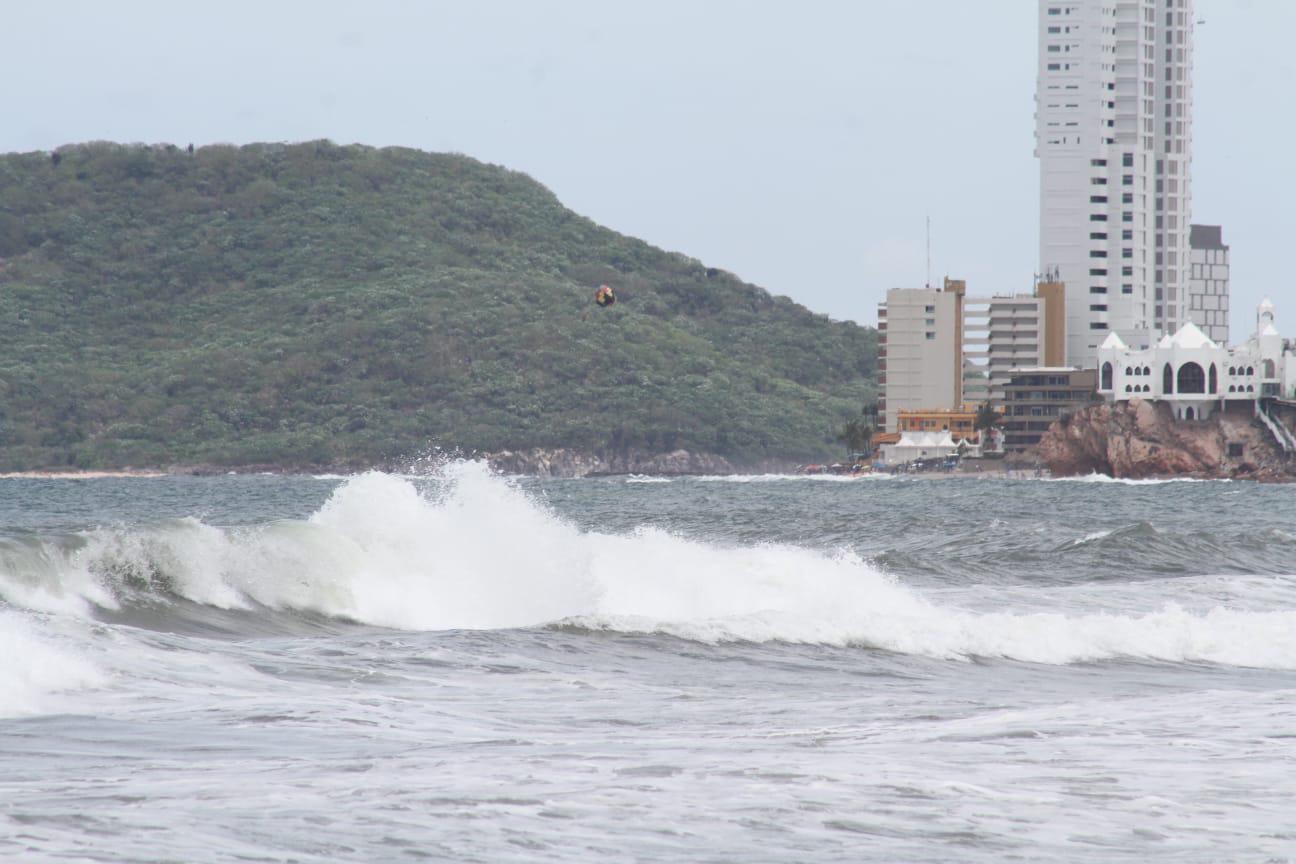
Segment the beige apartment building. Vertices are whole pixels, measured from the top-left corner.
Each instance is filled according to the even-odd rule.
[[[899,412],[956,410],[986,401],[999,406],[1003,402],[1005,386],[1014,371],[1024,367],[1061,366],[1066,344],[1065,288],[1059,281],[1040,281],[1033,293],[973,298],[967,297],[965,281],[946,278],[941,289],[892,289],[879,307],[879,425],[887,432],[899,432]]]
[[[891,289],[878,308],[879,352],[879,425],[887,432],[897,432],[900,410],[955,409],[962,405],[964,303],[965,285],[963,281],[946,278],[942,288]]]
[[[1027,367],[1063,365],[1066,340],[1065,288],[1059,281],[1039,281],[1031,294],[1024,293],[965,298],[965,356],[964,399],[977,405],[986,400],[997,406],[1003,404],[1004,387],[1014,370]]]

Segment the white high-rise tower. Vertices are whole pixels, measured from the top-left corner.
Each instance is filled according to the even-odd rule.
[[[1193,0],[1039,0],[1039,62],[1036,101],[1036,154],[1040,161],[1040,271],[1066,283],[1068,364],[1094,367],[1097,347],[1113,330],[1129,345],[1146,344],[1187,320],[1190,205]]]

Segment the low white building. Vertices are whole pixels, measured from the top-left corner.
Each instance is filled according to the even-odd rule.
[[[947,429],[939,431],[904,431],[895,444],[883,444],[880,448],[883,463],[888,466],[900,465],[920,459],[944,459],[959,453],[959,447]]]
[[[1267,298],[1257,309],[1257,330],[1241,345],[1231,348],[1212,341],[1190,320],[1172,336],[1168,335],[1146,349],[1129,349],[1116,333],[1111,333],[1098,349],[1099,393],[1110,401],[1137,399],[1168,402],[1178,419],[1207,419],[1231,401],[1250,401],[1258,413],[1263,398],[1296,399],[1296,355],[1290,342],[1285,343],[1274,325],[1274,307]]]

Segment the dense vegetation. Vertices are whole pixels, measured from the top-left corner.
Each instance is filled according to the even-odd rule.
[[[461,156],[317,143],[296,145],[210,146],[195,150],[96,143],[57,150],[0,157],[0,468],[279,464],[283,466],[362,464],[412,456],[436,446],[464,450],[560,446],[587,450],[687,448],[718,453],[741,462],[767,457],[815,459],[841,450],[833,436],[873,393],[875,331],[828,319],[718,270],[603,228],[565,209],[547,189],[525,176]],[[592,304],[593,289],[604,281],[616,288],[618,303],[605,310]]]

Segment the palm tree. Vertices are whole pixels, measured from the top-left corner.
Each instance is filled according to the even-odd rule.
[[[857,455],[870,453],[872,449],[871,444],[875,429],[877,410],[875,405],[864,405],[859,416],[852,418],[845,422],[841,432],[837,436],[837,440],[846,446],[852,459]]]
[[[978,431],[989,429],[997,425],[1003,417],[996,411],[988,400],[980,404],[977,409],[974,421],[974,429]]]

